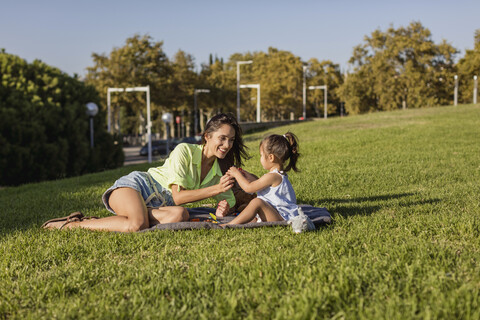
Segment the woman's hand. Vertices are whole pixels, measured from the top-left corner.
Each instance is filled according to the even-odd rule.
[[[221,200],[218,204],[215,215],[220,218],[225,216],[227,215],[230,208],[228,202],[225,200]]]
[[[234,183],[234,178],[231,176],[227,174],[225,175],[224,175],[220,178],[220,182],[218,184],[219,190],[220,188],[219,193],[221,193],[225,192],[229,190],[233,187]]]

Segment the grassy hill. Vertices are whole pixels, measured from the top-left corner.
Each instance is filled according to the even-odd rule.
[[[132,234],[93,232],[84,230],[48,231],[38,228],[44,220],[79,210],[88,215],[108,216],[101,202],[101,194],[120,176],[134,170],[146,170],[148,165],[130,166],[97,174],[0,190],[0,319],[31,318],[252,318],[306,319],[311,318],[364,318],[412,319],[416,318],[479,319],[480,313],[480,106],[465,105],[379,113],[309,122],[273,129],[268,132],[283,133],[290,130],[299,136],[302,156],[299,165],[301,172],[289,175],[300,203],[327,207],[334,219],[333,223],[314,232],[296,235],[287,227],[241,230],[166,231]],[[267,131],[246,136],[253,157],[244,168],[259,175],[263,174],[258,155],[258,143]]]

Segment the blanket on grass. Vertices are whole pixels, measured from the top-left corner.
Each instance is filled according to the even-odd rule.
[[[145,232],[159,230],[182,230],[205,229],[223,229],[217,223],[213,223],[210,213],[215,213],[215,208],[199,207],[197,208],[187,208],[190,216],[190,221],[164,224],[159,224],[139,232]],[[331,216],[326,208],[319,207],[315,207],[308,205],[299,205],[303,211],[312,221],[316,227],[322,225],[331,223]],[[276,222],[258,222],[239,225],[229,225],[224,228],[256,228],[260,227],[283,226],[288,225],[287,221],[280,221]],[[233,216],[229,216],[218,219],[219,223],[227,223],[235,218]]]

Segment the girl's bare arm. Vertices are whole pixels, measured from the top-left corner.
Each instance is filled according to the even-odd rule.
[[[227,173],[227,175],[234,177],[240,186],[245,192],[249,193],[253,193],[263,189],[270,186],[275,186],[281,183],[281,176],[275,173],[270,173],[266,174],[260,178],[250,182],[247,178],[242,175],[241,171],[234,167],[231,167]]]
[[[251,173],[242,169],[241,171],[244,175],[245,178],[250,182],[252,182],[258,179],[260,179],[255,175],[254,175]]]

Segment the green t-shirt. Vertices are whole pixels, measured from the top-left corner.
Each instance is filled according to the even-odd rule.
[[[201,167],[202,153],[203,145],[182,143],[177,145],[163,165],[159,167],[149,169],[148,173],[164,187],[171,191],[171,186],[175,184],[189,190],[194,190],[203,188],[218,184],[222,175],[220,167],[216,159],[211,169],[206,176],[203,181],[200,181],[201,173]],[[228,191],[213,197],[218,202],[225,199],[232,208],[235,204],[235,198],[232,191]]]

